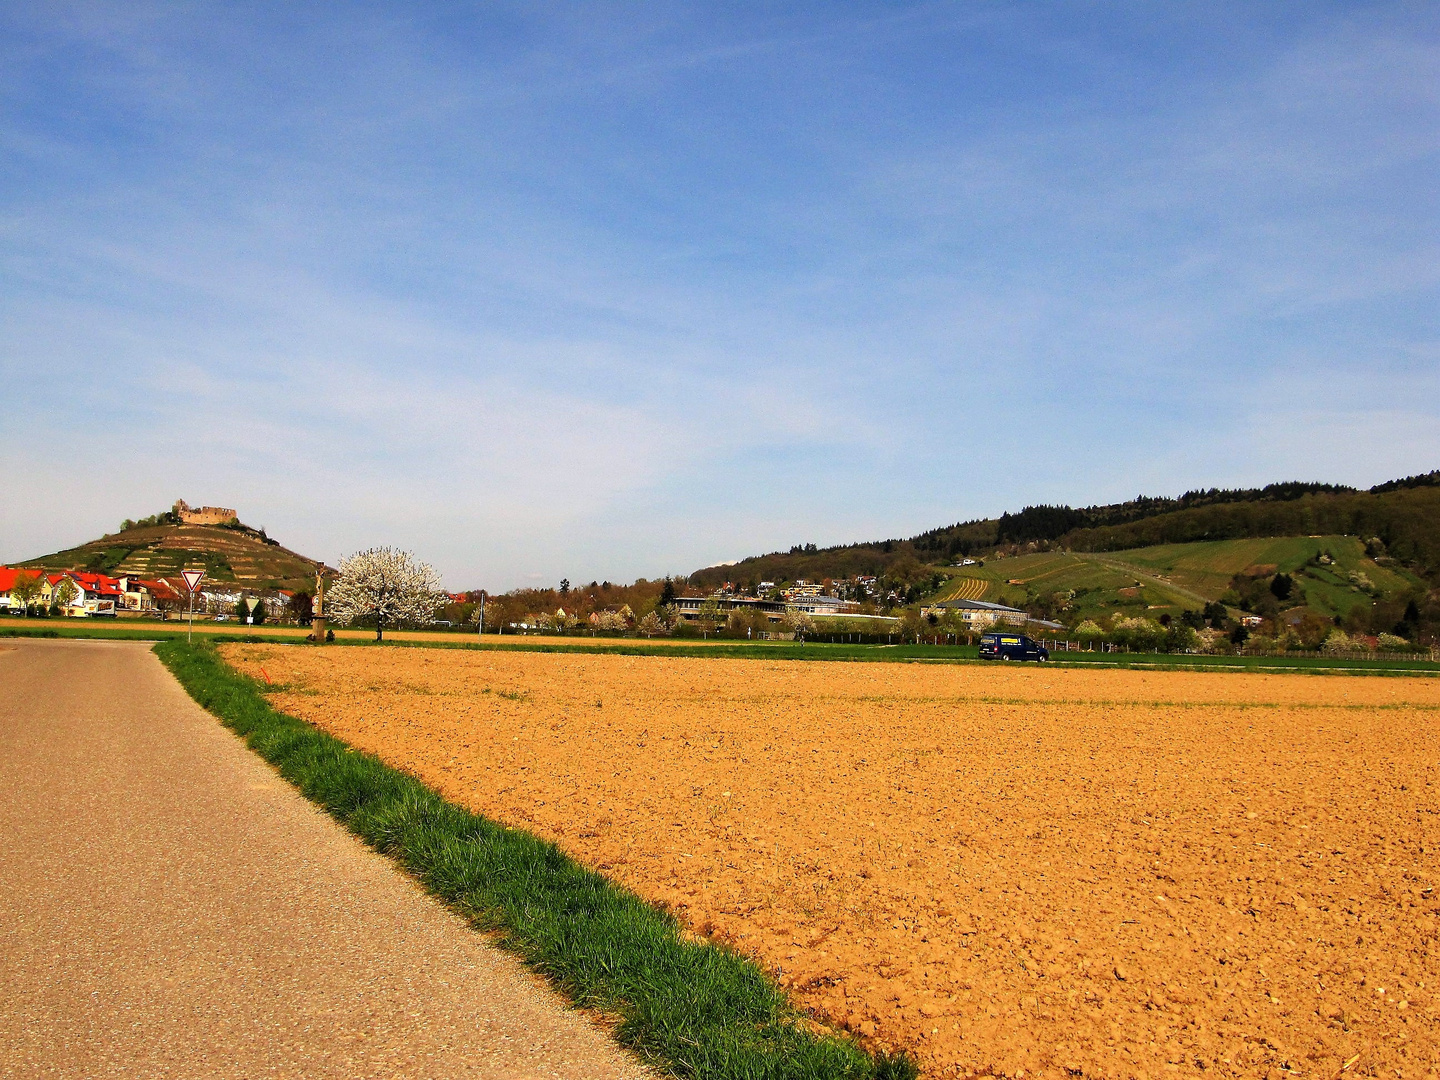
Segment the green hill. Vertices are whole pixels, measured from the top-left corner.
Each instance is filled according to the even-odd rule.
[[[1348,617],[1358,609],[1371,610],[1377,603],[1395,605],[1426,592],[1425,580],[1391,560],[1370,558],[1363,543],[1352,536],[1257,538],[1154,546],[1113,553],[1045,552],[989,559],[984,566],[957,569],[935,597],[963,596],[1000,602],[1060,617],[1069,622],[1116,613],[1151,617],[1202,610],[1212,602],[1234,609],[1242,606],[1246,581],[1268,582],[1282,572],[1294,580],[1286,608],[1304,608],[1326,618]]]
[[[809,544],[695,572],[688,582],[703,589],[727,581],[752,588],[761,581],[845,579],[861,574],[879,577],[883,594],[896,593],[904,602],[961,596],[1004,602],[1073,622],[1080,617],[1113,613],[1159,615],[1202,610],[1207,603],[1273,614],[1276,608],[1340,619],[1354,629],[1373,631],[1406,625],[1408,634],[1440,628],[1440,470],[1360,491],[1335,485],[1290,483],[1239,491],[1217,489],[1096,507],[1042,506],[931,530],[913,537],[822,548]],[[983,567],[954,565],[966,555],[985,561]]]
[[[1142,497],[1127,503],[1076,509],[1065,506],[1026,507],[1019,512],[932,529],[907,539],[891,539],[820,548],[811,543],[695,572],[689,581],[702,586],[729,580],[739,583],[849,577],[865,573],[910,583],[930,578],[936,566],[946,566],[964,556],[1003,552],[1014,555],[1053,550],[1116,552],[1167,544],[1236,539],[1341,535],[1380,540],[1388,556],[1401,561],[1427,579],[1440,573],[1440,471],[1378,485],[1366,493],[1333,485],[1286,483],[1245,491],[1208,490],[1171,498]]]
[[[236,523],[229,525],[188,525],[165,520],[172,515],[157,515],[159,522],[154,519],[69,549],[29,560],[18,565],[49,570],[91,570],[116,576],[130,574],[142,577],[176,577],[184,567],[204,568],[209,582],[234,583],[254,588],[313,588],[315,571],[324,565],[287,549],[258,530]]]

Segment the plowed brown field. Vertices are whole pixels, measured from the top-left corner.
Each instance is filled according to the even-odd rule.
[[[223,651],[241,669],[276,680],[273,703],[421,777],[453,800],[546,837],[702,930],[754,953],[818,1016],[886,1047],[908,1046],[932,1076],[979,1074],[1134,1077],[1166,1074],[1435,1076],[1440,1060],[1440,732],[1440,680],[948,666],[230,645]]]

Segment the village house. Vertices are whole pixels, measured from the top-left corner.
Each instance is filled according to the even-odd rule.
[[[131,576],[122,576],[119,580],[123,598],[123,608],[128,611],[161,613],[184,610],[188,602],[188,594],[183,581],[164,578],[154,579],[142,579]]]
[[[120,580],[100,573],[79,571],[71,571],[56,576],[55,588],[59,588],[61,580],[68,580],[73,585],[75,595],[62,611],[63,615],[71,617],[115,617],[118,610],[124,607],[124,595]]]
[[[8,611],[20,609],[23,605],[21,601],[13,596],[15,585],[22,575],[33,576],[38,572],[19,568],[0,567],[0,607]],[[30,602],[32,607],[42,604],[48,605],[51,601],[53,585],[48,577],[42,577],[39,594]]]

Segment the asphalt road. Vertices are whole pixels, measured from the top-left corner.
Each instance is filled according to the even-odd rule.
[[[143,643],[20,639],[0,647],[0,1077],[568,1077],[592,1079],[648,1075],[585,1017],[567,1009],[555,994],[305,800],[188,697]]]

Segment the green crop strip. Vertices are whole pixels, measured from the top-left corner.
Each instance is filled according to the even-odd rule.
[[[155,645],[156,653],[196,701],[226,724],[295,786],[372,847],[394,859],[431,892],[548,977],[578,1005],[620,1017],[616,1037],[650,1063],[678,1076],[723,1080],[771,1080],[813,1078],[912,1080],[918,1072],[908,1056],[871,1055],[845,1038],[815,1033],[756,962],[726,947],[686,939],[676,919],[569,858],[553,844],[451,805],[416,780],[295,718],[271,709],[254,681],[225,666],[210,642],[190,646],[176,639]]]

